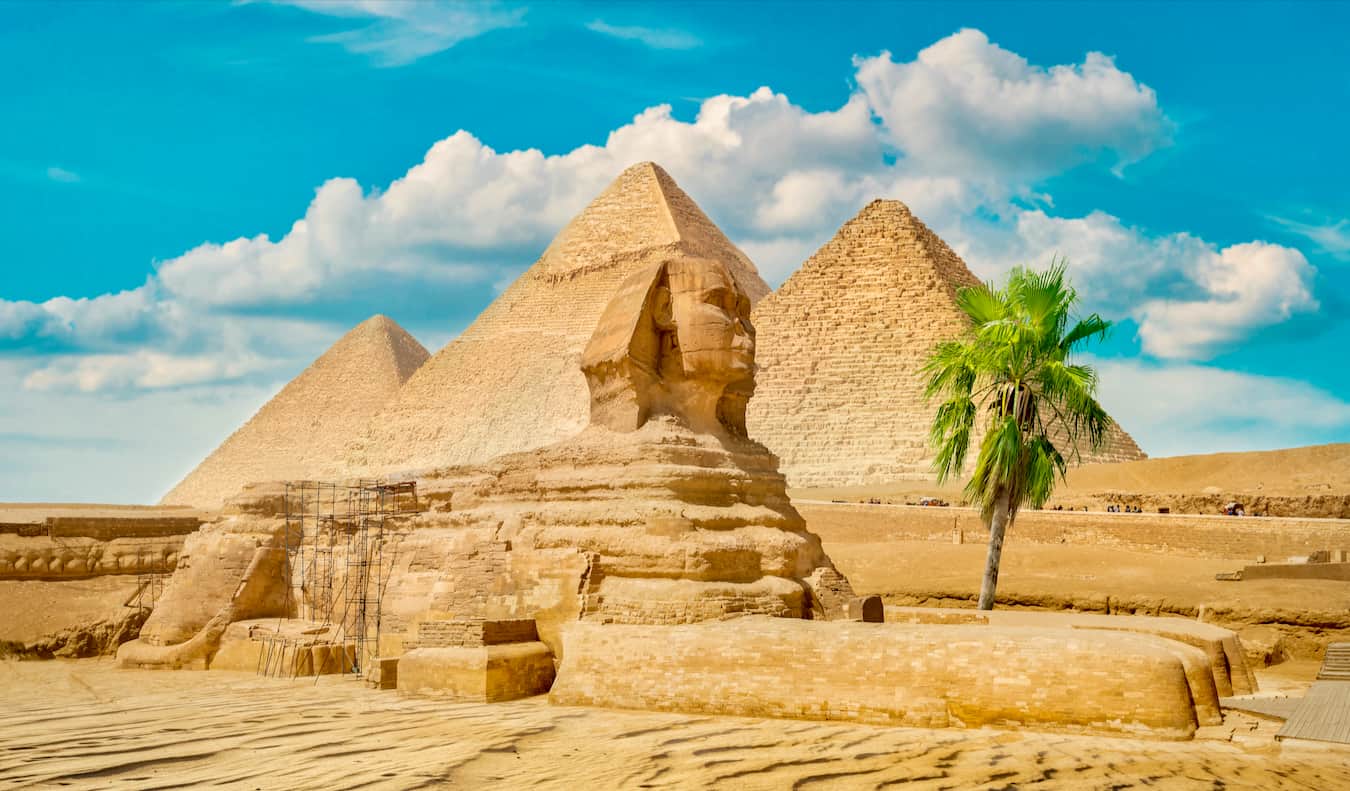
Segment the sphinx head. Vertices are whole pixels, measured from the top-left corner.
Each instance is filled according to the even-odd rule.
[[[628,279],[608,305],[584,355],[582,368],[591,391],[591,422],[622,431],[636,430],[654,415],[670,414],[697,431],[745,436],[744,407],[754,387],[754,330],[749,319],[751,301],[722,263],[709,259],[683,257],[646,267]]]

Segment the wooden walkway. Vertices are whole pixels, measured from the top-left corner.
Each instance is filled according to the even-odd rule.
[[[1328,646],[1326,657],[1318,676],[1301,703],[1277,734],[1276,739],[1302,739],[1350,744],[1350,643],[1335,643]]]

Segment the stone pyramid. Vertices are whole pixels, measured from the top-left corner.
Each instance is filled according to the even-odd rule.
[[[843,486],[932,477],[928,431],[936,406],[924,403],[921,367],[935,343],[961,334],[968,321],[955,302],[956,288],[980,283],[959,257],[899,201],[877,199],[847,223],[774,293],[760,302],[754,310],[759,366],[756,395],[748,404],[748,433],[780,456],[785,474],[793,486]],[[1083,462],[1134,460],[1145,456],[1126,432],[1114,425],[1103,449],[1084,456]]]
[[[349,470],[365,474],[404,474],[452,464],[470,464],[556,442],[580,431],[589,421],[589,394],[579,366],[581,355],[608,302],[625,278],[644,265],[679,255],[721,260],[754,302],[770,291],[749,259],[737,249],[660,167],[647,161],[628,168],[560,232],[534,265],[524,273],[457,338],[441,350],[404,385],[396,398],[372,420],[365,437],[349,446]]]
[[[161,504],[218,507],[245,484],[260,481],[324,478],[341,472],[342,452],[352,436],[357,436],[369,419],[429,357],[427,350],[393,320],[378,314],[352,329],[287,385],[178,484],[161,500]]]

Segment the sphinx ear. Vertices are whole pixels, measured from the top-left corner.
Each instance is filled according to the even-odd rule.
[[[658,287],[653,294],[652,307],[653,321],[658,330],[667,331],[674,329],[675,325],[673,314],[671,294],[670,289],[664,285]]]

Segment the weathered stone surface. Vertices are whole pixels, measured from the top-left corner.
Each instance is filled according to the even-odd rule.
[[[511,700],[546,693],[555,679],[553,655],[541,641],[510,644],[470,647],[417,648],[403,655],[398,662],[397,687],[400,694],[439,697],[459,702],[490,702]]]
[[[284,616],[289,610],[289,589],[284,572],[288,567],[283,541],[284,522],[245,515],[229,516],[191,536],[185,542],[177,566],[152,614],[141,629],[140,638],[125,644],[118,651],[118,663],[125,667],[206,669],[228,627],[236,621],[269,616]]]
[[[758,390],[748,409],[749,431],[782,459],[785,474],[793,486],[836,486],[930,477],[933,454],[927,435],[937,405],[924,402],[920,369],[936,342],[957,337],[969,324],[955,302],[956,288],[979,283],[959,257],[899,201],[878,199],[862,210],[778,289],[755,306],[753,320],[759,332]],[[1126,432],[1114,426],[1102,451],[1084,454],[1084,461],[1123,461],[1144,456]]]
[[[295,479],[320,479],[343,475],[341,455],[349,437],[357,435],[367,422],[429,356],[426,350],[394,321],[379,314],[356,326],[278,393],[160,501],[164,504],[185,504],[218,509],[224,501],[250,482]]]
[[[1205,658],[1198,649],[1158,638],[1121,633],[983,626],[909,626],[846,621],[826,623],[750,617],[733,622],[671,627],[571,624],[564,632],[565,653],[549,700],[554,703],[730,715],[852,721],[915,727],[1017,727],[1173,739],[1191,738],[1202,719],[1209,721],[1217,711],[1217,698]]]
[[[1197,621],[1178,618],[1005,610],[980,611],[964,609],[891,606],[887,608],[888,622],[922,624],[979,624],[997,626],[1086,629],[1133,632],[1161,637],[1195,647],[1203,651],[1209,662],[1216,690],[1220,696],[1245,695],[1257,692],[1257,683],[1238,635],[1233,631]]]
[[[385,474],[486,461],[498,455],[544,446],[575,434],[588,424],[590,401],[580,365],[582,353],[619,286],[636,271],[678,257],[706,258],[720,262],[752,303],[769,292],[753,265],[721,232],[661,168],[649,162],[628,168],[560,233],[536,263],[524,273],[457,338],[441,350],[402,387],[397,397],[372,420],[366,434],[348,450],[348,469]]]
[[[422,478],[418,490],[433,509],[392,552],[402,558],[391,574],[387,623],[404,634],[402,648],[420,639],[408,636],[418,623],[448,613],[455,617],[536,617],[541,638],[559,652],[558,626],[577,617],[622,623],[687,623],[753,613],[792,617],[843,618],[852,592],[789,501],[775,457],[744,434],[743,404],[753,391],[754,331],[748,324],[749,298],[718,260],[679,255],[638,270],[616,291],[587,347],[582,364],[590,386],[592,425],[575,437],[538,450],[506,455],[484,465],[448,468]],[[397,650],[391,639],[381,652]]]

